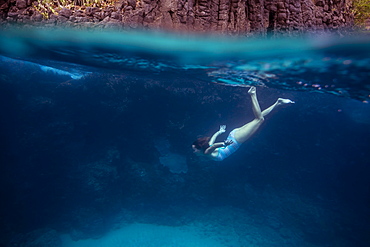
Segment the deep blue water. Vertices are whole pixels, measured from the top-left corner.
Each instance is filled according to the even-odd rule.
[[[370,155],[369,151],[370,129],[370,62],[370,41],[368,37],[355,36],[339,38],[324,34],[302,38],[267,39],[228,38],[219,36],[201,37],[160,33],[108,32],[91,31],[14,29],[0,32],[0,138],[1,142],[0,171],[1,210],[0,215],[0,246],[128,246],[370,246]],[[262,110],[267,108],[280,97],[293,99],[295,104],[279,108],[269,115],[260,130],[234,154],[221,163],[198,158],[192,153],[191,144],[197,137],[211,135],[224,123],[228,132],[254,119],[247,90],[250,85],[255,85]]]

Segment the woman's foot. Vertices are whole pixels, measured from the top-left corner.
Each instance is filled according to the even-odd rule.
[[[248,91],[249,95],[252,95],[250,96],[255,95],[256,95],[256,87],[253,86],[252,85]]]
[[[289,99],[287,99],[279,98],[277,101],[277,105],[293,104],[295,103],[295,102]]]

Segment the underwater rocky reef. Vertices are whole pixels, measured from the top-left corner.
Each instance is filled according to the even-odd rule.
[[[265,108],[281,96],[295,99],[298,106],[281,109],[266,120],[266,126],[234,155],[220,164],[200,159],[193,154],[190,145],[197,136],[211,134],[221,124],[227,124],[229,130],[252,118],[246,88],[231,87],[205,82],[197,78],[190,80],[168,73],[164,76],[150,72],[139,80],[134,71],[117,74],[90,73],[78,80],[62,75],[45,75],[19,63],[16,70],[4,72],[1,78],[1,113],[1,139],[3,143],[1,153],[1,195],[3,203],[0,221],[2,229],[0,245],[9,246],[61,246],[60,233],[68,233],[73,241],[99,237],[122,224],[141,222],[167,226],[182,226],[199,221],[206,226],[201,229],[214,233],[235,230],[230,233],[245,244],[252,240],[256,245],[266,241],[266,246],[273,246],[272,239],[261,234],[270,234],[293,246],[303,239],[317,245],[332,243],[334,238],[341,243],[365,243],[366,229],[360,216],[368,202],[368,170],[364,161],[368,159],[368,116],[351,111],[355,107],[345,99],[333,96],[259,88],[260,105]],[[347,126],[355,126],[349,132]]]

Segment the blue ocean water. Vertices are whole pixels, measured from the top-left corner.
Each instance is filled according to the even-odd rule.
[[[153,32],[51,30],[45,29],[14,29],[0,32],[0,71],[1,147],[0,158],[1,224],[0,246],[128,246],[350,246],[369,246],[370,242],[370,155],[369,151],[370,129],[370,58],[370,38],[365,36],[335,37],[328,34],[312,35],[299,38],[235,38],[220,36],[199,36]],[[251,85],[256,86],[261,108],[266,109],[280,97],[293,99],[296,103],[275,110],[267,116],[260,130],[234,154],[221,163],[198,157],[192,153],[191,144],[197,137],[211,135],[224,123],[228,132],[254,119],[247,90]]]

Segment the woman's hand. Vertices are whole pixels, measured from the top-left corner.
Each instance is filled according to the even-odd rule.
[[[224,133],[226,130],[226,125],[221,125],[220,128],[219,133]]]
[[[225,139],[224,144],[225,147],[232,144],[234,142],[231,140],[226,140]]]

